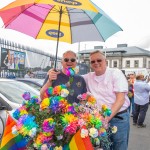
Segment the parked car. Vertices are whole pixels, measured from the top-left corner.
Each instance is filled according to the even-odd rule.
[[[34,77],[41,79],[45,79],[46,75],[47,77],[47,72],[40,70],[41,71],[32,72],[34,73]]]
[[[43,85],[44,79],[28,78],[19,78],[15,80],[20,81],[31,86],[40,91],[40,90]]]
[[[21,106],[21,103],[22,105],[24,99],[22,98],[22,94],[25,92],[30,92],[31,96],[36,96],[40,97],[40,92],[32,87],[26,84],[19,81],[14,80],[10,79],[1,79],[0,77],[0,136],[1,134],[0,138],[3,134],[3,133],[6,121],[7,115],[6,110],[8,110],[10,114],[12,114],[14,110]],[[0,139],[1,141],[1,137]]]

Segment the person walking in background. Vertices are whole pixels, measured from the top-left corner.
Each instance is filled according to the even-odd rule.
[[[24,77],[25,78],[31,78],[31,71],[28,70]]]
[[[44,82],[43,86],[40,91],[40,95],[42,100],[44,97],[44,93],[47,88],[51,86],[54,87],[58,85],[65,84],[69,82],[69,76],[67,76],[66,71],[67,68],[75,68],[77,64],[76,58],[77,59],[76,53],[73,53],[75,52],[68,50],[70,51],[66,51],[63,55],[62,62],[61,60],[62,65],[62,69],[61,71],[57,71],[54,69],[50,69],[48,72],[48,74]],[[78,94],[79,95],[87,92],[86,85],[86,84],[82,76],[76,74],[73,76],[73,80],[70,84],[68,88],[69,92],[69,94],[67,98],[68,102],[71,103],[75,102],[78,103],[79,101],[79,99],[77,99]]]
[[[130,104],[129,111],[131,111],[131,117],[133,117],[134,111],[134,89],[133,85],[136,79],[136,76],[134,72],[130,73],[128,81],[129,89],[129,91],[128,96],[130,100]]]
[[[144,124],[145,116],[146,118],[146,113],[148,109],[149,103],[149,98],[150,86],[144,79],[144,75],[140,75],[142,74],[138,75],[137,74],[136,81],[134,84],[134,100],[135,106],[134,104],[135,109],[133,117],[133,125],[137,125],[138,128],[142,128],[146,127],[146,124]],[[150,78],[148,78],[148,83],[150,80]]]
[[[97,105],[100,107],[104,104],[111,108],[112,112],[111,116],[107,118],[110,123],[111,126],[117,126],[117,133],[111,135],[111,139],[112,145],[110,149],[113,150],[127,150],[128,146],[129,128],[129,113],[128,108],[130,104],[130,103],[129,99],[127,95],[128,91],[128,84],[126,78],[122,72],[122,71],[116,68],[107,68],[106,58],[104,54],[98,50],[93,52],[90,55],[90,60],[91,68],[95,71],[84,75],[83,76],[86,82],[87,88],[88,91],[93,94],[97,101]]]

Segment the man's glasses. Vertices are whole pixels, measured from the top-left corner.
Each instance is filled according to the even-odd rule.
[[[97,62],[100,63],[98,62],[102,62],[102,59],[96,59],[98,60],[94,60],[89,63],[93,64]]]
[[[70,59],[68,58],[64,58],[65,63],[66,62],[70,62],[68,61],[72,62],[75,62],[76,60],[77,59],[73,58]]]

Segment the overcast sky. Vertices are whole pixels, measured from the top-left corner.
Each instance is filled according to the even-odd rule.
[[[150,16],[149,18],[150,11],[149,6],[150,8],[150,0],[91,0],[96,4],[118,24],[123,30],[123,31],[117,33],[112,36],[105,41],[107,42],[89,42],[87,43],[83,42],[79,45],[81,50],[86,49],[90,49],[94,48],[94,46],[102,45],[105,47],[112,48],[117,46],[117,44],[125,43],[129,46],[135,46],[150,50]],[[52,54],[56,54],[55,53],[56,42],[51,41],[39,40],[35,40],[32,38],[21,34],[14,31],[8,31],[0,29],[0,37],[5,37],[6,39],[18,42],[18,38],[19,36],[20,38],[19,39],[23,39],[21,43],[39,48],[39,47],[43,49],[45,51],[53,50]],[[78,44],[71,44],[73,45],[65,44],[61,43],[59,46],[59,50],[63,52],[65,46],[66,49],[71,49],[77,51],[78,47]],[[13,0],[0,0],[0,7],[2,7],[12,1]],[[2,22],[0,22],[0,26],[2,26]]]

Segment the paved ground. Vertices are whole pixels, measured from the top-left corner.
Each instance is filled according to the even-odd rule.
[[[149,104],[149,108],[147,113],[146,116],[145,122],[147,126],[145,127],[147,128],[137,128],[137,127],[132,125],[132,121],[133,123],[132,119],[134,118],[130,117],[130,130],[129,145],[129,150],[150,150],[150,106]]]

